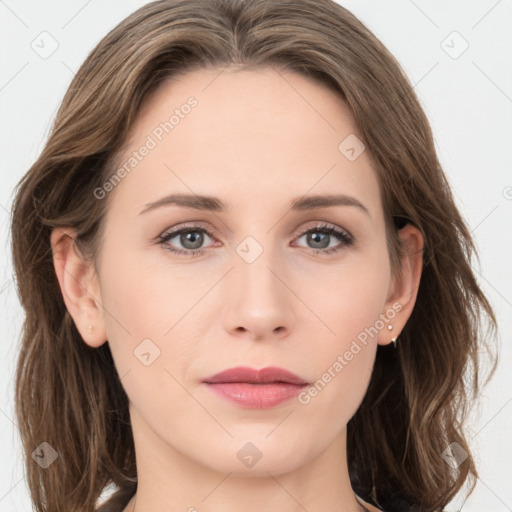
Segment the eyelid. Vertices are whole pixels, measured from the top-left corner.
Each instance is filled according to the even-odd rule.
[[[177,236],[182,232],[193,231],[199,231],[203,232],[211,238],[215,239],[214,234],[207,228],[201,225],[197,224],[183,224],[185,225],[180,225],[170,228],[168,228],[156,237],[155,241],[158,243],[165,239],[167,240],[173,238]]]
[[[320,229],[324,228],[329,229],[329,228],[344,234],[349,238],[353,240],[354,238],[350,232],[344,228],[331,223],[327,221],[316,221],[315,225],[309,225],[301,228],[300,227],[298,237],[312,230],[316,229]]]

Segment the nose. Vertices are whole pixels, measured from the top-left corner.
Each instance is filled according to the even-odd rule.
[[[264,250],[255,261],[249,262],[245,260],[237,254],[234,255],[234,269],[226,276],[227,282],[225,290],[226,296],[224,303],[224,327],[226,331],[233,335],[254,340],[263,340],[282,339],[290,334],[296,319],[294,308],[298,302],[291,291],[287,282],[289,278],[281,263],[273,256],[271,250]]]

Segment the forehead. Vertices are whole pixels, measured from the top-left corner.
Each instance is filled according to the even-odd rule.
[[[361,151],[362,145],[357,127],[349,108],[339,95],[330,88],[301,74],[272,68],[242,69],[233,68],[203,68],[188,72],[163,82],[144,104],[132,129],[116,167],[124,166],[126,177],[114,192],[129,198],[129,204],[140,206],[156,199],[164,193],[183,192],[224,197],[228,194],[242,206],[251,198],[262,203],[311,193],[347,193],[367,197],[370,203],[369,209],[380,208],[378,186],[367,152],[363,150],[354,160],[352,150]]]

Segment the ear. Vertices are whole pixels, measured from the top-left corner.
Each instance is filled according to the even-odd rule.
[[[85,343],[92,347],[98,347],[106,341],[106,336],[98,277],[92,263],[84,259],[75,243],[76,233],[75,229],[59,227],[52,230],[51,237],[51,244],[55,271],[66,307]]]
[[[385,345],[391,343],[392,339],[398,336],[403,329],[413,310],[415,304],[423,267],[423,253],[424,241],[420,231],[414,225],[408,224],[398,232],[400,242],[405,252],[401,259],[402,269],[392,278],[388,292],[384,315],[387,319],[384,327],[379,333],[378,344]],[[387,329],[389,325],[393,326],[391,330]]]

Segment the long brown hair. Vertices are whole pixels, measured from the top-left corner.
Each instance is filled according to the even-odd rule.
[[[101,232],[108,201],[95,199],[94,191],[114,173],[116,157],[144,101],[167,78],[199,67],[264,66],[301,73],[336,91],[352,111],[380,183],[392,270],[399,272],[400,248],[395,221],[403,217],[420,229],[425,242],[423,272],[414,310],[401,335],[396,349],[379,345],[372,379],[363,403],[348,425],[348,462],[353,489],[363,498],[380,506],[394,499],[431,511],[444,508],[468,480],[474,489],[477,473],[463,428],[467,413],[482,384],[482,349],[490,358],[490,377],[498,362],[489,339],[496,333],[496,322],[491,306],[477,284],[471,265],[476,250],[469,231],[456,206],[436,153],[429,123],[403,70],[381,42],[351,13],[331,0],[161,0],[144,5],[108,33],[92,51],[75,76],[59,108],[44,150],[19,183],[13,206],[12,245],[18,292],[26,314],[16,375],[16,412],[25,454],[28,486],[37,512],[120,511],[137,489],[137,469],[127,400],[107,342],[95,350],[83,342],[64,304],[53,267],[50,233],[55,226],[73,226],[77,231],[76,243],[93,262],[101,247]],[[31,458],[31,453],[44,441],[59,454],[59,459],[45,469]],[[455,469],[444,460],[445,449],[454,443],[468,456]],[[110,484],[115,490],[107,504],[98,509],[98,497]]]

